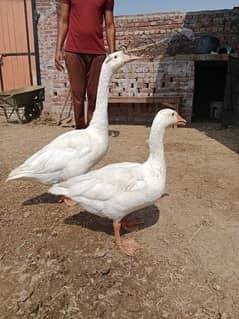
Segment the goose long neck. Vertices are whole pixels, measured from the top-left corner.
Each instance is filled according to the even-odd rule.
[[[106,67],[103,63],[102,67],[99,80],[97,92],[96,102],[95,109],[92,119],[89,126],[101,129],[108,129],[108,103],[109,85],[113,74],[110,70],[106,69]]]
[[[165,171],[166,169],[164,151],[164,146],[163,142],[165,130],[165,127],[164,127],[158,123],[153,123],[150,134],[149,141],[149,156],[147,162],[152,166],[156,168],[160,169],[160,171]]]

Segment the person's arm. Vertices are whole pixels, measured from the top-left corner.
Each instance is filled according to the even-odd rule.
[[[56,66],[57,70],[62,71],[64,68],[63,63],[62,65],[63,57],[63,48],[65,40],[68,30],[69,23],[69,19],[70,5],[66,3],[63,2],[61,5],[61,9],[59,21],[58,26],[57,40],[55,56],[55,68]]]
[[[105,19],[105,25],[106,37],[109,50],[109,54],[115,51],[115,46],[116,48],[115,41],[115,26],[114,22],[113,11],[109,10],[106,10],[105,13],[104,17]]]

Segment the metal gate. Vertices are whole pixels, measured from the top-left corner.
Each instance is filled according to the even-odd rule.
[[[40,71],[38,45],[37,32],[37,17],[35,0],[0,0],[0,82],[0,91],[3,91],[36,84],[40,84]]]
[[[239,125],[239,58],[236,58],[232,56],[230,56],[228,62],[228,67],[227,78],[225,94],[224,103],[224,107],[223,111],[222,120],[224,126],[233,125]]]

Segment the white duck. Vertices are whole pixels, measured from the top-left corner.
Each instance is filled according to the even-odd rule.
[[[46,184],[51,184],[66,180],[72,177],[86,172],[96,163],[102,158],[107,151],[108,147],[108,97],[109,85],[113,74],[124,64],[135,60],[142,59],[142,57],[130,56],[121,51],[117,51],[107,56],[102,66],[97,93],[96,107],[90,125],[86,129],[76,130],[65,133],[59,136],[29,158],[21,165],[12,171],[6,180],[10,180],[22,178],[34,180]]]
[[[149,139],[149,148],[150,150],[148,159],[143,164],[125,162],[112,164],[85,174],[80,176],[74,177],[64,182],[52,186],[49,190],[50,193],[58,195],[64,195],[79,203],[81,207],[91,213],[102,217],[106,217],[113,220],[113,225],[116,243],[123,252],[128,255],[133,255],[137,248],[136,242],[131,239],[122,239],[120,236],[120,230],[121,226],[133,226],[133,221],[124,220],[125,216],[134,211],[148,206],[152,204],[161,197],[164,192],[166,179],[166,168],[164,156],[163,138],[166,127],[179,123],[184,124],[187,122],[177,114],[177,112],[171,109],[164,109],[159,111],[154,120],[152,126]]]

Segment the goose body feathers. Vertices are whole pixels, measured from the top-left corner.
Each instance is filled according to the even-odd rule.
[[[97,215],[110,218],[115,221],[119,221],[125,216],[131,212],[140,208],[146,207],[162,196],[165,188],[166,178],[166,167],[164,155],[163,138],[166,126],[177,124],[177,113],[169,108],[159,111],[153,122],[150,134],[149,143],[150,150],[148,159],[143,163],[131,163],[127,162],[111,164],[104,167],[70,179],[62,183],[53,185],[48,192],[59,195],[64,195],[79,203],[84,208],[90,212]]]
[[[142,58],[126,54],[122,51],[118,51],[107,56],[102,66],[97,92],[96,107],[92,119],[88,128],[65,133],[59,136],[40,150],[34,154],[21,165],[12,171],[8,176],[7,180],[22,178],[35,180],[45,184],[50,184],[62,181],[86,172],[106,154],[109,142],[108,133],[108,94],[110,81],[113,74],[122,66],[126,63]]]

